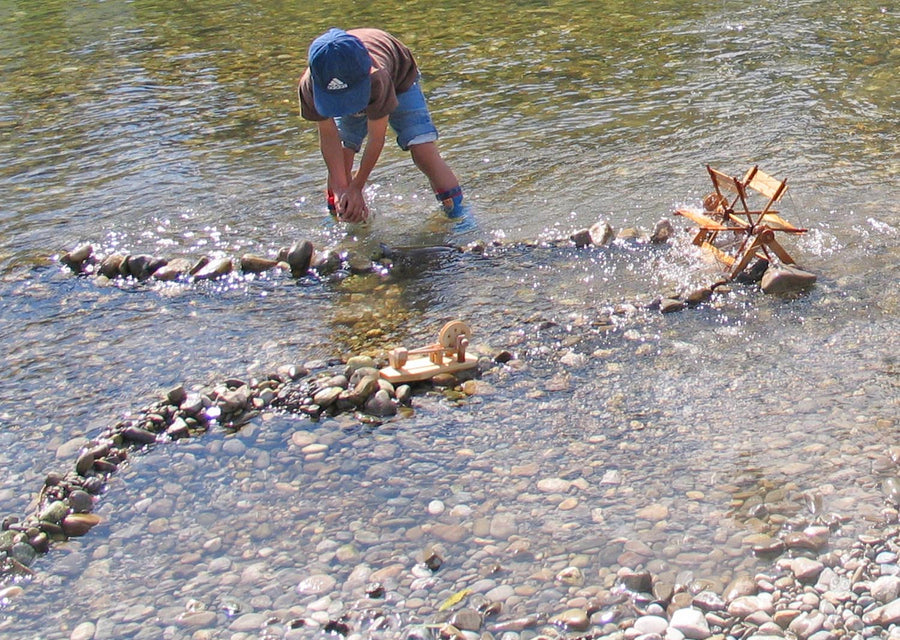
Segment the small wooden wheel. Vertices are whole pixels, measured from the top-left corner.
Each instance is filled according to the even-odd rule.
[[[459,321],[451,321],[444,325],[439,334],[438,341],[441,346],[447,349],[456,349],[458,344],[458,338],[461,337],[468,339],[471,333],[470,327],[465,322]]]
[[[716,192],[712,192],[704,197],[703,202],[704,210],[707,212],[721,213],[728,205],[728,200],[723,196]]]

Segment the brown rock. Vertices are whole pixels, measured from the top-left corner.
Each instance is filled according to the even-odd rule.
[[[120,270],[122,265],[126,258],[125,254],[117,253],[113,253],[102,260],[99,267],[98,273],[106,278],[113,279],[120,275]]]
[[[813,285],[817,279],[815,275],[792,266],[784,265],[778,267],[769,267],[763,276],[760,285],[763,292],[771,294],[778,294],[805,289]]]
[[[301,242],[293,245],[288,251],[284,261],[288,263],[290,267],[292,276],[296,278],[302,277],[308,272],[311,262],[314,248],[311,242],[305,240]]]
[[[63,532],[70,537],[74,537],[83,535],[93,527],[101,522],[101,518],[95,514],[85,513],[75,513],[67,515],[63,520],[62,523]]]
[[[586,611],[580,608],[570,608],[552,617],[550,623],[556,626],[561,626],[571,631],[577,631],[582,632],[587,630],[590,626],[590,619]]]
[[[196,280],[214,280],[233,271],[233,264],[231,258],[219,258],[211,261],[199,270],[193,274]]]
[[[167,282],[173,281],[189,273],[191,269],[191,263],[187,260],[183,258],[176,258],[164,265],[154,271],[152,277],[156,280]]]
[[[93,255],[93,247],[89,244],[84,244],[77,247],[71,251],[66,253],[61,256],[60,261],[71,269],[76,273],[81,271],[85,262]]]
[[[251,254],[244,254],[240,259],[240,267],[242,272],[247,273],[261,273],[274,268],[278,265],[278,261],[261,257]]]

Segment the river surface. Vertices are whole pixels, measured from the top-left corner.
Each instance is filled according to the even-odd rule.
[[[115,475],[96,508],[105,523],[38,558],[14,597],[0,601],[0,632],[8,638],[69,638],[80,625],[98,638],[190,638],[197,631],[178,614],[211,611],[204,637],[277,637],[289,617],[340,616],[360,596],[359,575],[398,565],[385,579],[392,624],[371,636],[399,637],[408,623],[430,620],[449,596],[481,580],[515,589],[503,616],[559,611],[577,592],[554,577],[569,566],[582,569],[586,585],[607,585],[618,568],[648,569],[674,583],[702,582],[720,590],[733,578],[771,567],[749,551],[748,540],[815,517],[838,516],[833,548],[897,518],[881,484],[899,473],[889,454],[898,441],[900,88],[900,15],[892,2],[603,1],[266,3],[135,1],[0,1],[0,366],[0,513],[27,514],[48,472],[72,467],[65,443],[95,434],[179,384],[198,389],[227,378],[261,376],[275,367],[431,342],[443,322],[459,317],[472,325],[475,350],[490,356],[507,349],[517,360],[486,372],[472,397],[450,401],[439,393],[416,396],[413,413],[378,426],[267,413],[235,434],[211,432],[190,442],[152,447]],[[382,26],[406,41],[417,56],[444,155],[460,177],[480,226],[454,238],[411,160],[390,141],[367,189],[373,220],[354,229],[327,221],[322,195],[324,174],[314,128],[299,118],[295,90],[310,40],[330,26]],[[646,232],[682,204],[697,204],[709,190],[706,163],[736,175],[755,165],[789,183],[781,213],[810,232],[785,243],[801,265],[819,277],[812,290],[774,297],[740,285],[708,305],[668,316],[636,308],[657,295],[702,283],[713,268],[691,249],[684,229],[665,247],[622,238],[609,247],[580,250],[551,243],[600,220]],[[54,257],[86,241],[97,249],[174,257],[264,255],[303,239],[322,247],[367,253],[375,247],[497,241],[487,254],[445,254],[384,274],[322,282],[267,276],[188,285],[99,284],[70,274]],[[416,571],[424,552],[437,545],[445,566],[426,581]],[[310,575],[327,575],[337,584],[328,596],[297,588]],[[259,613],[266,631],[228,628],[247,613]],[[318,442],[326,453],[309,458],[296,442]]]

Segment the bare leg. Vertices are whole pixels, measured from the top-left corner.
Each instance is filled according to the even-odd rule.
[[[437,146],[434,142],[429,142],[410,146],[410,151],[415,164],[428,178],[437,198],[441,202],[445,215],[452,220],[456,221],[454,232],[466,232],[475,228],[476,224],[469,208],[463,201],[463,193],[459,185],[458,179],[439,153]]]
[[[428,179],[434,192],[439,193],[446,192],[459,186],[458,179],[439,153],[437,146],[434,142],[430,142],[410,146],[410,150],[414,163]]]

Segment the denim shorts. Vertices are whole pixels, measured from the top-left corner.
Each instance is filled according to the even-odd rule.
[[[411,145],[437,141],[438,132],[432,121],[418,79],[407,91],[397,95],[398,106],[389,116],[389,124],[397,135],[397,145],[406,152]],[[359,153],[367,133],[367,116],[362,113],[335,118],[343,146]]]

